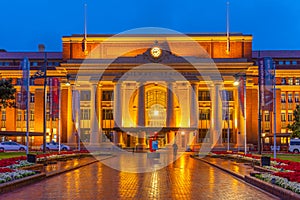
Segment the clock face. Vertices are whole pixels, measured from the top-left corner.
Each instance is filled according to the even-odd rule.
[[[151,55],[155,58],[157,58],[161,56],[162,50],[158,47],[155,47],[151,48],[151,52],[150,50]]]

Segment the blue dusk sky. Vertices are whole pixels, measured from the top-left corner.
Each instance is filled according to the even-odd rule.
[[[84,3],[87,3],[87,29],[89,34],[97,34],[106,33],[115,34],[135,28],[146,27],[159,27],[171,29],[183,33],[207,33],[226,32],[226,0],[141,0],[137,0],[133,1],[129,0],[55,0],[2,0],[0,3],[1,8],[0,17],[0,25],[1,29],[0,34],[0,49],[4,49],[8,51],[37,51],[38,44],[44,43],[47,51],[61,51],[61,37],[70,35],[83,33],[84,15]],[[300,49],[300,0],[230,0],[230,32],[236,32],[253,35],[253,50],[294,49]]]

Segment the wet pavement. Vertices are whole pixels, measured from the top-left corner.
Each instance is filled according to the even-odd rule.
[[[21,188],[17,189],[12,192],[0,195],[0,199],[96,199],[276,199],[275,197],[268,194],[237,179],[225,172],[199,160],[191,158],[189,154],[183,154],[179,159],[165,167],[154,172],[140,173],[131,173],[119,171],[111,168],[100,162],[95,162],[75,170],[60,174]],[[126,162],[126,160],[121,159],[121,162]],[[79,163],[86,162],[82,159]],[[222,161],[214,160],[217,163]],[[71,162],[66,162],[67,166]],[[243,173],[241,167],[240,171]]]

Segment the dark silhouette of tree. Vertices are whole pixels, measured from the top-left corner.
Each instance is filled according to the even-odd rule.
[[[291,136],[291,138],[296,138],[296,137],[300,138],[300,105],[296,105],[296,108],[293,113],[294,118],[293,121],[294,121],[293,124],[289,124],[288,127],[288,129],[292,131]]]
[[[16,103],[15,102],[15,96],[16,90],[13,85],[12,83],[12,79],[0,79],[0,108],[13,107],[15,107]]]

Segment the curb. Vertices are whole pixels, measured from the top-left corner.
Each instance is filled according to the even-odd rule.
[[[287,200],[292,200],[290,199],[296,200],[300,200],[300,195],[291,191],[288,190],[280,187],[276,185],[268,183],[262,180],[246,175],[245,177],[245,181],[250,184],[260,188],[274,195],[279,197],[280,199]]]
[[[74,170],[91,164],[104,160],[105,160],[110,158],[114,156],[109,156],[100,160],[95,160],[82,164],[80,164],[76,166],[68,168],[69,169],[55,171],[51,173],[50,171],[49,173],[41,172],[41,173],[30,176],[20,179],[1,184],[0,187],[0,194],[2,194],[6,192],[10,192],[16,189],[42,180],[57,175]],[[36,165],[40,165],[42,164],[38,164]]]
[[[194,158],[206,163],[217,168],[230,174],[237,178],[242,180],[269,193],[280,198],[280,199],[287,200],[295,199],[296,200],[300,200],[300,195],[289,190],[285,189],[273,184],[268,183],[259,179],[249,176],[251,175],[246,175],[244,176],[236,173],[230,170],[224,168],[218,165],[211,163],[210,162],[205,160],[205,159],[193,157]],[[262,169],[262,167],[258,167],[258,169]]]

